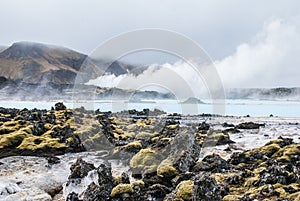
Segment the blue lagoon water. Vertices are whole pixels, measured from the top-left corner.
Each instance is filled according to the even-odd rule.
[[[145,108],[154,109],[159,109],[169,113],[196,114],[200,114],[204,113],[239,116],[243,116],[247,115],[254,116],[268,116],[270,115],[286,117],[300,117],[300,101],[290,101],[250,100],[232,100],[228,99],[221,103],[214,103],[209,100],[204,100],[205,104],[183,104],[174,100],[161,100],[149,101],[134,103],[129,103],[124,100],[104,100],[86,101],[74,103],[71,101],[63,101],[68,108],[74,108],[82,106],[88,109],[93,109],[91,110],[99,109],[102,111],[114,111],[114,112],[131,109],[141,110]],[[40,109],[50,109],[57,102],[50,102],[42,101],[38,102],[26,101],[0,101],[0,107],[21,109],[26,108],[31,109],[35,108]]]

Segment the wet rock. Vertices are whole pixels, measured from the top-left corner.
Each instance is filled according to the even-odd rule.
[[[171,192],[171,189],[168,187],[164,185],[160,184],[154,184],[147,188],[147,190],[145,192],[146,197],[149,198],[146,200],[159,200],[163,199],[166,195],[167,194]]]
[[[61,102],[59,102],[55,104],[55,109],[56,111],[65,110],[67,109],[65,105]]]
[[[295,182],[297,182],[292,178],[291,178],[288,171],[281,167],[276,165],[271,165],[273,166],[268,167],[260,173],[260,179],[256,182],[253,184],[256,186],[261,186],[267,184],[274,184],[279,183],[285,185]]]
[[[71,172],[70,176],[67,178],[72,179],[74,179],[83,178],[87,176],[90,171],[95,169],[95,166],[92,164],[85,162],[82,158],[78,158],[74,164],[70,167]]]
[[[193,189],[193,200],[210,201],[214,200],[215,201],[221,201],[224,196],[227,195],[228,191],[229,191],[227,187],[222,185],[217,184],[216,180],[208,174],[206,173],[201,173],[195,177]]]
[[[208,123],[204,122],[203,122],[199,124],[198,129],[200,131],[208,131],[210,127],[210,125]]]
[[[205,146],[209,146],[222,145],[235,143],[235,142],[231,140],[229,134],[225,132],[217,131],[211,131],[213,132],[209,132],[206,137],[204,143]]]
[[[133,186],[130,184],[120,184],[116,186],[112,189],[110,196],[114,198],[129,198],[133,195],[134,191]]]
[[[264,127],[265,125],[266,124],[262,124],[251,122],[244,122],[246,123],[241,123],[236,126],[235,128],[240,129],[259,129],[260,127]]]
[[[114,185],[114,179],[112,175],[111,169],[111,165],[108,163],[102,163],[104,164],[100,164],[98,168],[97,167],[98,180],[99,185],[106,189],[106,191],[110,193],[111,190]]]
[[[66,201],[83,201],[78,198],[78,194],[73,192],[71,193],[67,196]]]
[[[83,195],[83,200],[86,201],[98,201],[109,200],[109,195],[107,190],[102,187],[104,186],[99,186],[92,182],[87,188],[84,192]]]
[[[46,132],[46,130],[44,126],[44,123],[40,121],[41,122],[34,123],[33,125],[32,134],[38,136],[40,136]]]
[[[183,129],[179,130],[180,134],[176,136],[174,140],[174,144],[170,145],[174,151],[173,153],[174,161],[173,165],[179,172],[180,173],[188,172],[196,163],[200,154],[200,150],[201,148],[199,144],[195,139],[195,136],[190,134],[195,132],[194,130],[190,130]]]
[[[54,156],[50,156],[46,157],[46,158],[48,162],[48,164],[50,164],[51,165],[60,163],[60,159],[58,157]]]
[[[226,160],[222,159],[219,155],[215,154],[213,154],[205,157],[202,161],[198,161],[196,165],[193,167],[193,171],[198,172],[204,171],[214,173],[219,173],[226,172],[228,169],[229,171],[230,166],[227,162]]]
[[[234,124],[230,124],[226,122],[221,125],[226,128],[229,127],[235,127]]]

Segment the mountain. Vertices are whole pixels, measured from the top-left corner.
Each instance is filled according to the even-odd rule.
[[[0,53],[9,47],[6,46],[0,46]]]
[[[84,72],[86,75],[82,77],[82,82],[86,82],[90,79],[93,79],[104,73],[103,67],[107,65],[107,63],[101,59],[97,60],[93,60],[87,57],[87,55],[65,48],[57,46],[41,44],[42,43],[24,42],[18,42],[2,51],[0,50],[0,77],[4,77],[11,80],[37,84],[42,83],[69,84],[73,84],[74,80],[83,64],[84,62],[85,70]],[[127,73],[131,70],[135,68],[135,66],[124,64],[116,61],[110,65],[110,67],[104,72],[109,73],[117,75],[116,76]]]
[[[45,45],[37,43],[23,42],[14,43],[14,44],[0,53],[0,76],[10,79],[15,80],[20,80],[27,83],[35,83],[50,82],[62,84],[72,84],[75,77],[83,62],[87,56],[83,54],[73,51],[69,49],[55,46]]]
[[[136,66],[126,64],[116,61],[111,64],[104,60],[100,59],[93,59],[84,54],[62,47],[30,42],[18,42],[9,47],[3,47],[4,51],[0,51],[0,99],[11,100],[11,99],[24,100],[30,100],[43,99],[47,100],[64,98],[68,99],[72,99],[72,91],[76,77],[81,89],[79,93],[86,94],[86,91],[94,90],[93,86],[85,86],[83,85],[91,79],[94,79],[104,74],[113,74],[117,76],[128,73],[138,74],[142,72],[144,68],[139,68]],[[98,93],[98,98],[104,98],[111,95],[126,96],[132,92],[119,89],[112,90],[107,88]],[[140,93],[136,91],[137,96],[163,97],[166,95],[152,92]],[[108,69],[104,68],[109,65]]]
[[[227,89],[226,94],[226,98],[231,99],[251,99],[270,100],[294,100],[299,101],[300,99],[300,88],[295,87],[293,88],[280,87],[276,88],[243,88]]]

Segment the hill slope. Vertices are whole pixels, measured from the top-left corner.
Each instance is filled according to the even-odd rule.
[[[14,44],[0,53],[0,76],[8,78],[14,80],[20,80],[27,83],[31,83],[52,82],[60,84],[71,84],[73,81],[81,65],[87,56],[74,51],[68,49],[55,46],[50,46],[37,43],[22,42],[14,43]]]

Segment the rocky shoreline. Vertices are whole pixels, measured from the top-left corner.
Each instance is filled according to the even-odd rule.
[[[189,115],[167,114],[159,110],[151,111],[147,109],[140,111],[132,110],[116,113],[96,111],[88,111],[83,108],[73,109],[67,109],[62,103],[58,103],[50,110],[24,110],[0,108],[0,200],[113,200],[158,200],[172,201],[199,200],[238,200],[242,201],[261,200],[287,201],[300,199],[300,136],[299,119],[289,119],[238,117],[225,117],[207,114],[190,116]],[[28,190],[33,188],[37,190]]]

